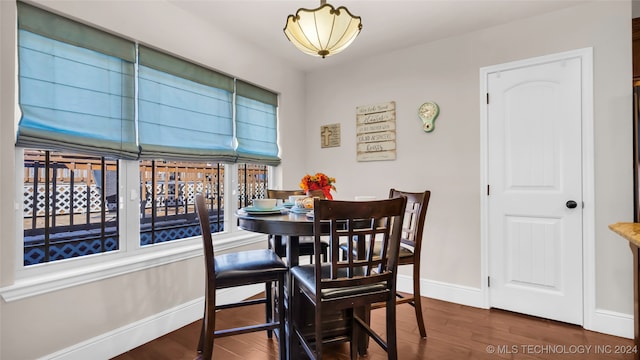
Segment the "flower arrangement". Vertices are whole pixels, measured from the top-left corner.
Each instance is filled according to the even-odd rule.
[[[303,177],[299,185],[301,189],[307,192],[315,190],[321,190],[327,199],[332,200],[331,190],[337,190],[333,184],[336,182],[335,178],[330,177],[322,173],[317,173],[314,175],[310,175],[308,174]]]

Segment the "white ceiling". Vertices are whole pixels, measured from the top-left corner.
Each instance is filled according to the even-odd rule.
[[[283,30],[288,15],[293,14],[301,7],[311,9],[320,7],[320,0],[167,0],[186,11],[202,18],[229,33],[260,48],[265,52],[280,57],[295,67],[305,71],[310,71],[325,66],[355,61],[377,54],[449,37],[580,4],[590,0],[382,0],[332,0],[326,1],[335,7],[346,6],[351,13],[362,18],[363,30],[351,46],[341,53],[323,59],[304,54],[295,48],[284,35]]]

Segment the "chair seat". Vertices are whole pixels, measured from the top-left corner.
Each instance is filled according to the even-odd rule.
[[[260,249],[217,255],[214,259],[215,272],[217,281],[224,283],[233,283],[235,287],[242,279],[246,279],[247,283],[256,282],[251,278],[254,272],[259,272],[260,276],[269,276],[270,273],[287,272],[287,266],[282,259],[271,250],[265,249]]]
[[[367,285],[322,289],[322,298],[331,299],[342,297],[354,296],[362,294],[369,294],[379,291],[383,292],[387,290],[387,286],[386,282],[378,282],[380,283],[368,284]],[[311,264],[295,266],[291,270],[292,275],[296,278],[300,285],[308,289],[310,293],[315,295],[315,275],[314,270],[315,266]],[[328,264],[322,266],[322,278],[326,279],[330,278],[330,265]],[[345,269],[340,269],[338,272],[339,277],[346,277],[347,273]]]
[[[407,257],[413,257],[414,255],[414,251],[413,253],[412,249],[406,247],[401,244],[399,251],[399,256],[400,258]],[[375,254],[379,254],[381,250],[380,244],[378,241],[374,247],[374,252]]]

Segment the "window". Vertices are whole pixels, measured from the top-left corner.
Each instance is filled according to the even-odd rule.
[[[67,153],[26,149],[24,155],[23,199],[24,265],[28,266],[76,257],[118,250],[120,237],[119,224],[118,161],[98,157]],[[225,165],[218,163],[173,162],[159,161],[139,161],[140,205],[140,247],[201,235],[193,201],[196,193],[202,193],[206,196],[213,232],[224,232],[224,183]],[[252,199],[265,197],[268,186],[268,165],[238,164],[238,208],[249,205]]]
[[[117,162],[103,158],[46,151],[25,150],[24,157],[23,212],[24,244],[24,266],[116,250],[119,244],[117,192],[118,167]]]
[[[140,161],[140,168],[141,203],[140,210],[140,245],[149,245],[199,235],[200,231],[198,219],[195,212],[194,199],[196,194],[201,193],[205,195],[210,211],[212,232],[220,232],[224,230],[224,165],[219,163],[211,164],[205,163],[150,161]]]
[[[245,207],[251,205],[251,199],[264,198],[267,196],[268,182],[268,167],[264,165],[246,164],[238,164],[239,203],[238,208]]]
[[[225,232],[225,211],[249,204],[252,199],[264,196],[267,188],[268,166],[279,165],[277,138],[277,94],[191,62],[110,34],[18,1],[18,25],[19,103],[22,115],[19,123],[16,144],[18,153],[24,149],[24,210],[24,265],[28,266],[88,255],[124,252],[151,251],[163,244],[199,235],[199,227],[193,204],[194,194],[201,192],[207,195],[213,231]],[[229,203],[229,194],[225,195],[225,185],[237,184],[238,202]]]
[[[209,211],[211,227],[214,233],[224,231],[224,183],[225,165],[218,163],[214,164],[189,162],[142,161],[140,165],[141,202],[140,211],[140,245],[148,245],[200,235],[200,230],[194,204],[195,195],[201,193],[205,195]],[[238,208],[249,205],[252,199],[265,197],[268,186],[268,169],[267,165],[247,164],[238,164]]]

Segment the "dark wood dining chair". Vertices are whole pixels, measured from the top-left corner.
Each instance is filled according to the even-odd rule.
[[[371,201],[341,201],[315,199],[314,204],[314,244],[317,251],[314,264],[301,265],[290,268],[295,294],[292,299],[294,308],[300,307],[299,302],[306,301],[314,308],[314,321],[310,331],[306,322],[290,321],[291,346],[299,344],[310,359],[323,359],[323,343],[344,340],[350,340],[351,359],[357,359],[362,330],[387,352],[389,359],[397,359],[396,310],[395,306],[397,269],[403,217],[405,213],[406,197],[395,198]],[[386,341],[367,324],[369,305],[379,302],[386,302]],[[336,338],[323,336],[323,320],[337,311],[346,311],[347,334],[338,334]],[[319,261],[322,236],[327,232],[327,227],[329,232],[329,261],[324,264]],[[361,252],[355,251],[354,246],[373,250],[376,241],[380,241],[384,250],[377,255],[372,251]],[[343,241],[347,243],[350,256],[341,259],[339,246]],[[356,238],[356,242],[346,240]]]
[[[274,250],[279,256],[284,257],[286,256],[286,240],[279,235],[269,235],[269,248]],[[267,197],[273,199],[280,199],[286,201],[288,200],[289,196],[298,195],[305,195],[305,192],[301,190],[283,190],[267,189]],[[314,247],[313,237],[299,237],[299,256],[309,256],[313,261]],[[324,241],[322,243],[322,260],[327,262],[328,246],[328,242]]]
[[[413,291],[412,295],[404,295],[397,293],[397,298],[396,305],[409,303],[414,309],[419,332],[422,338],[426,338],[426,331],[422,309],[420,279],[421,257],[421,253],[424,225],[431,193],[430,191],[418,192],[410,192],[398,190],[391,188],[389,194],[389,198],[403,196],[407,198],[406,209],[402,234],[401,244],[399,254],[399,266],[412,265],[413,287]],[[374,253],[380,253],[380,245],[378,242],[374,248]],[[373,304],[372,309],[384,307],[384,303]],[[342,251],[348,251],[344,242],[341,246]]]
[[[271,284],[277,284],[278,297],[284,299],[284,285],[288,267],[274,251],[267,249],[252,250],[215,255],[212,239],[208,212],[203,194],[197,194],[195,200],[197,213],[202,234],[206,276],[204,314],[200,337],[197,350],[200,355],[199,359],[208,360],[213,357],[213,347],[215,338],[242,334],[250,332],[267,331],[268,337],[272,337],[272,330],[277,329],[279,336],[279,352],[281,360],[286,359],[284,306],[282,301],[277,302],[277,319],[274,319]],[[266,319],[264,323],[228,329],[216,330],[216,311],[232,308],[260,304],[265,304],[266,312]],[[221,305],[216,305],[216,290],[260,283],[265,283],[265,297],[257,299],[252,299]]]
[[[399,265],[412,265],[413,287],[413,294],[409,296],[398,294],[396,304],[402,304],[407,303],[413,306],[415,313],[419,331],[422,338],[427,337],[422,310],[420,281],[421,253],[424,226],[431,193],[430,191],[418,192],[410,192],[393,189],[390,189],[389,198],[400,196],[406,196],[407,202],[399,256]]]

